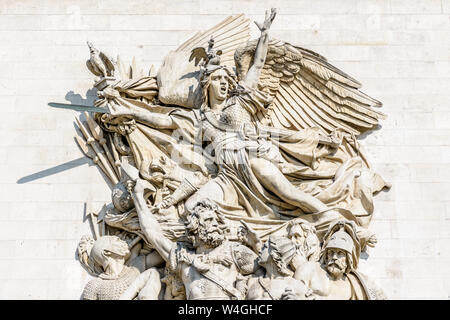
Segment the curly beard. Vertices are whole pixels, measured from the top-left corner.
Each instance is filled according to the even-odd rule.
[[[201,227],[200,227],[196,236],[197,240],[198,243],[213,248],[218,247],[225,239],[223,230],[219,229],[220,228],[208,229]]]

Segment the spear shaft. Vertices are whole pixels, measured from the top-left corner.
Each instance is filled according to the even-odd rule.
[[[87,120],[87,123],[93,136],[99,143],[103,148],[106,155],[117,177],[119,177],[119,173],[116,166],[113,158],[106,144],[106,140],[104,137],[103,131],[101,128],[88,113],[89,112],[85,112],[84,114]]]
[[[98,144],[94,138],[88,133],[88,131],[80,121],[77,117],[75,119],[81,131],[85,137],[87,142],[93,149],[99,158],[101,162],[105,168],[106,172],[105,172],[110,179],[113,184],[117,184],[118,180],[114,172],[111,168],[109,163],[103,152],[102,153]]]

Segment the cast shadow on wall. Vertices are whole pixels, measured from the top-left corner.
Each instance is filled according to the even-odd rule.
[[[102,177],[107,183],[110,188],[112,188],[112,186],[109,181],[109,180],[95,163],[90,159],[83,155],[82,157],[72,160],[66,162],[44,170],[39,171],[23,177],[17,180],[16,184],[23,184],[27,183],[66,171],[82,165],[87,164],[90,166],[96,166],[97,170],[101,173]],[[97,98],[97,89],[92,88],[86,91],[85,98],[80,94],[76,93],[72,90],[68,91],[65,96],[65,100],[70,102],[70,104],[92,106]],[[81,135],[79,131],[74,122],[74,126],[76,129],[78,134]],[[82,151],[81,149],[74,140],[75,145]]]

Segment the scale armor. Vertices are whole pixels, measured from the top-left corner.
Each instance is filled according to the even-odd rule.
[[[225,108],[222,113],[220,119],[220,121],[224,122],[229,125],[236,129],[241,127],[242,124],[247,123],[253,123],[252,117],[248,111],[238,103],[237,103]]]
[[[133,267],[124,266],[124,268],[119,275],[117,279],[107,279],[97,278],[90,280],[84,289],[82,297],[83,300],[118,300],[125,291],[139,275],[140,273],[137,268]]]

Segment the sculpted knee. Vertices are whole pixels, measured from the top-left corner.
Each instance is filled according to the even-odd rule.
[[[250,159],[250,164],[251,168],[257,175],[264,176],[269,176],[273,173],[272,172],[270,164],[267,160],[260,158],[254,158]]]

